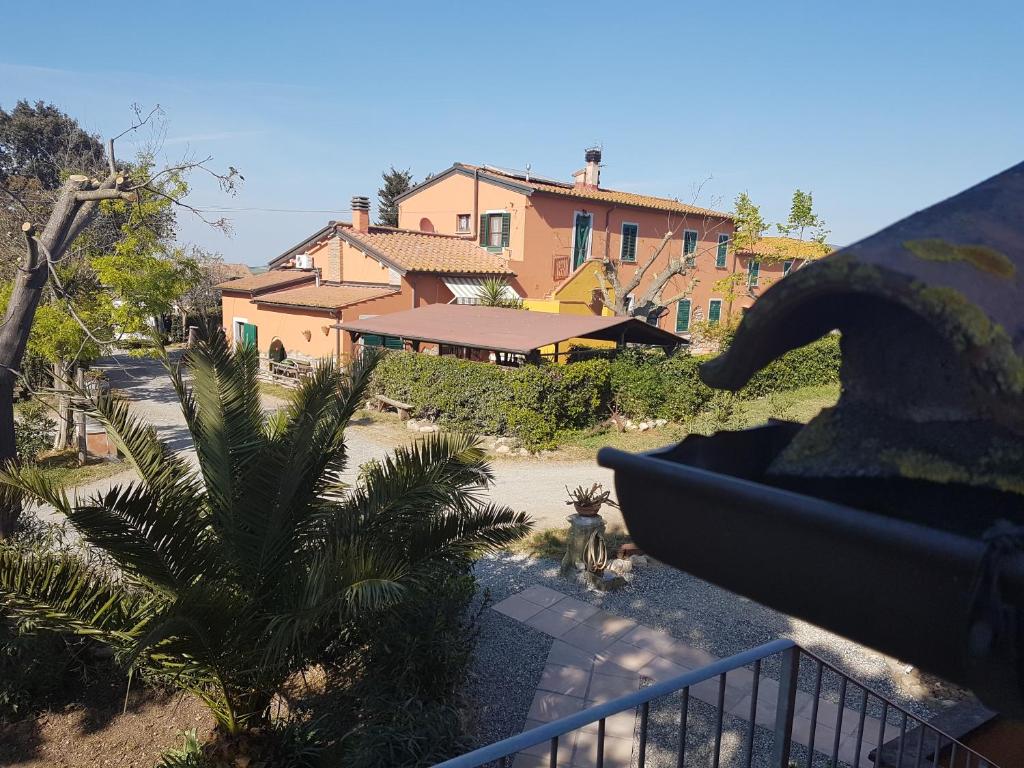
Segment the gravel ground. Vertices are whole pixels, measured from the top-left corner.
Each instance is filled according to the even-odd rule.
[[[907,674],[900,663],[806,623],[791,618],[656,562],[635,572],[631,583],[615,593],[598,593],[559,575],[557,562],[499,553],[479,560],[474,571],[482,588],[489,590],[495,602],[538,583],[597,605],[608,611],[666,631],[682,641],[723,658],[781,637],[788,638],[925,719],[962,693],[912,672]],[[509,621],[492,611],[486,611],[488,628],[477,647],[476,669],[500,669],[501,685],[477,685],[470,691],[477,707],[505,718],[500,724],[491,724],[478,735],[478,745],[490,743],[495,735],[506,735],[521,730],[551,639],[520,624],[515,632],[491,631]],[[665,700],[652,707],[652,743],[674,747],[678,740],[678,700]],[[727,717],[722,766],[741,758],[745,722]],[[694,745],[706,737],[715,722],[701,714],[703,705],[694,701]],[[799,687],[813,694],[816,668],[810,663],[801,663]],[[838,677],[826,672],[822,682],[823,697],[838,700]],[[862,703],[859,692],[850,691],[845,705],[857,711]],[[778,662],[764,662],[764,674],[778,679]],[[756,740],[770,745],[771,734],[758,727]],[[806,750],[794,744],[794,759],[805,760]],[[867,712],[878,716],[881,708],[873,698]],[[537,637],[533,643],[523,637],[523,629]],[[899,723],[893,714],[889,722]]]

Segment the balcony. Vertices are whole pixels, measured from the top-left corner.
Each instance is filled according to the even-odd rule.
[[[553,259],[553,269],[552,276],[553,280],[558,281],[566,279],[571,274],[571,257],[567,256],[555,256]]]
[[[536,725],[523,733],[439,764],[439,768],[594,766],[600,768],[662,766],[769,766],[776,768],[850,765],[859,768],[939,768],[996,768],[994,762],[789,640],[778,640],[680,674],[658,674],[677,665],[655,664],[649,659],[640,673],[641,688],[614,698],[601,695],[610,680],[626,690],[630,682],[607,671],[617,667],[612,656],[629,665],[628,658],[597,652],[587,681],[576,681],[596,703],[585,709]],[[553,716],[570,707],[560,705],[558,693],[539,700]],[[555,661],[578,663],[564,656]]]

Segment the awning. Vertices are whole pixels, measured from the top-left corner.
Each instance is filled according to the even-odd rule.
[[[454,297],[453,301],[457,303],[475,303],[479,298],[486,278],[480,277],[442,277],[443,282],[452,293]],[[510,286],[506,284],[503,290],[502,299],[520,299],[519,294]]]
[[[344,321],[339,325],[343,330],[364,335],[388,336],[409,340],[520,354],[527,354],[536,349],[578,338],[673,347],[686,343],[681,337],[632,317],[560,314],[473,305],[433,304],[417,308],[354,321]]]

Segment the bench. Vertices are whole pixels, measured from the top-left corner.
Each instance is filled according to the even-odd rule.
[[[376,405],[377,409],[383,411],[387,406],[398,411],[402,420],[407,420],[411,417],[414,406],[379,394],[371,398],[371,403]]]

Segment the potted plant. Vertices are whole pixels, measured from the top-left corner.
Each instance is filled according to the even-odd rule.
[[[565,504],[573,506],[578,514],[585,517],[591,517],[597,515],[602,505],[607,504],[614,507],[618,506],[611,498],[611,491],[605,490],[600,483],[594,483],[590,488],[586,488],[581,485],[572,490],[566,488],[569,498]]]

